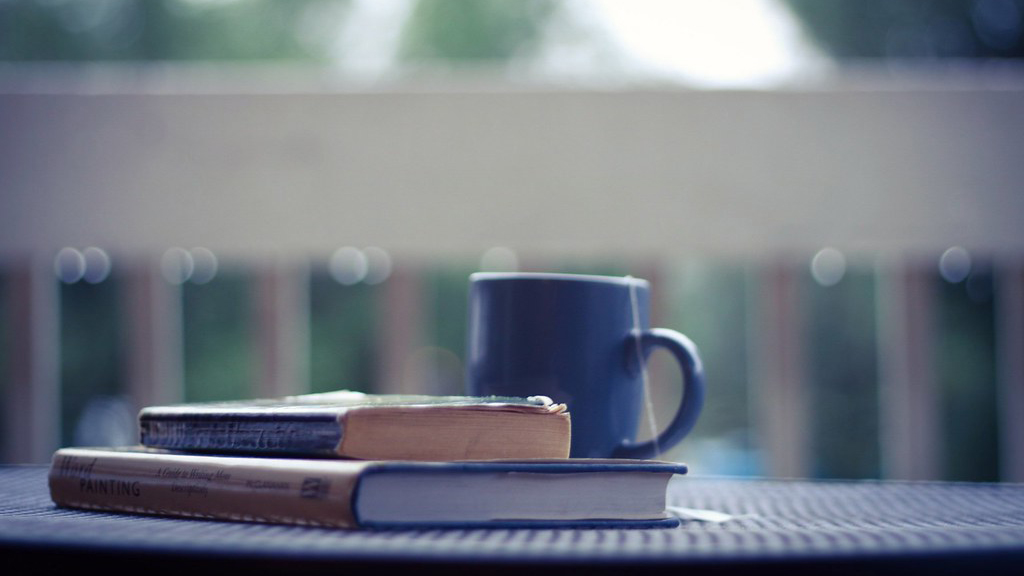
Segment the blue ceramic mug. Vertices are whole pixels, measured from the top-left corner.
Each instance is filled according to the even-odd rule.
[[[650,284],[645,280],[628,277],[533,273],[478,273],[470,276],[468,341],[467,346],[467,391],[472,395],[528,396],[541,394],[568,405],[572,420],[571,457],[649,458],[677,444],[694,426],[703,403],[704,381],[702,365],[695,345],[685,336],[669,329],[649,328]],[[644,401],[642,365],[656,347],[666,348],[682,367],[683,391],[680,406],[668,427],[655,439],[641,443],[635,441]]]

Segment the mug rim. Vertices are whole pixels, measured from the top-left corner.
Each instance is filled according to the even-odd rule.
[[[631,285],[648,286],[649,282],[644,279],[631,276],[620,276],[543,272],[475,272],[470,275],[470,282],[485,281],[535,280],[579,282],[597,282],[620,285]]]

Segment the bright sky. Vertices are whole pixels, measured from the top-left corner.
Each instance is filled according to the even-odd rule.
[[[731,0],[724,2],[701,0],[592,0],[573,3],[578,10],[591,10],[594,18],[607,30],[608,39],[630,57],[637,70],[702,86],[760,86],[781,81],[801,73],[822,58],[804,38],[799,24],[785,6],[774,0]]]
[[[545,33],[545,42],[539,53],[526,55],[515,65],[516,71],[538,74],[551,79],[589,80],[666,81],[700,87],[752,88],[772,86],[819,69],[827,61],[803,36],[797,21],[778,0],[733,0],[718,2],[711,0],[566,0]],[[414,5],[413,0],[356,0],[335,49],[339,67],[350,72],[378,77],[392,70],[402,24]]]

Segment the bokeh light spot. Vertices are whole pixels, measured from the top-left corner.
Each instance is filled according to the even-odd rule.
[[[60,281],[69,284],[77,282],[83,278],[86,270],[86,261],[84,255],[76,249],[71,247],[65,247],[59,251],[55,259],[54,266],[55,274]]]
[[[363,254],[367,262],[367,271],[363,281],[368,284],[375,285],[383,282],[390,276],[392,269],[392,261],[388,252],[381,248],[377,247],[368,247],[363,250]]]
[[[343,285],[350,286],[358,283],[366,277],[368,270],[368,263],[366,255],[359,249],[352,247],[342,247],[335,251],[329,262],[329,273],[334,280]]]
[[[1024,19],[1019,5],[1013,0],[976,0],[973,4],[971,16],[975,29],[980,39],[991,48],[998,50],[1010,50],[1020,41],[1022,23]]]
[[[190,253],[184,249],[179,247],[175,247],[167,250],[163,255],[160,262],[161,273],[168,282],[172,284],[179,285],[188,280],[191,276],[194,270],[194,262]]]
[[[815,254],[811,261],[811,272],[814,279],[819,285],[827,287],[835,285],[841,281],[845,274],[846,270],[846,260],[843,254],[839,250],[832,248],[823,248]]]
[[[482,255],[479,266],[480,271],[487,272],[513,272],[518,271],[519,262],[516,252],[511,249],[506,247],[497,246],[489,249]]]
[[[971,269],[971,259],[967,250],[959,246],[955,246],[946,250],[939,259],[939,268],[941,276],[948,282],[953,283],[957,283],[966,279],[970,273]]]
[[[83,252],[85,267],[83,278],[87,282],[91,284],[96,284],[103,281],[109,276],[112,266],[111,259],[105,251],[96,247],[86,247]]]
[[[193,263],[193,271],[189,280],[195,284],[204,284],[210,282],[216,275],[218,268],[218,259],[212,251],[203,247],[195,247],[190,252]]]

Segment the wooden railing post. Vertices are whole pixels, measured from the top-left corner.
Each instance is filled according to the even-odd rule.
[[[418,267],[406,264],[395,266],[391,275],[379,288],[383,291],[378,314],[378,357],[377,380],[374,387],[376,393],[423,393],[420,383],[413,381],[408,374],[409,363],[414,353],[422,344],[421,326],[423,315],[422,275]]]
[[[148,258],[124,264],[128,268],[123,273],[125,311],[123,317],[125,323],[126,347],[127,394],[135,408],[158,404],[176,403],[184,400],[183,328],[181,287],[166,280],[155,262]]]
[[[931,266],[912,261],[882,263],[877,272],[879,393],[879,420],[883,477],[892,479],[915,480],[939,479],[942,473],[942,432],[939,409],[940,401],[934,363],[935,299]]]
[[[755,441],[763,451],[765,474],[776,477],[807,477],[811,472],[810,437],[811,430],[809,414],[810,404],[806,359],[806,343],[803,336],[806,313],[800,283],[801,266],[797,263],[784,260],[768,264],[758,270],[756,280],[752,284],[751,320],[748,346],[751,353],[751,388]]]
[[[996,353],[1000,427],[1000,481],[1024,482],[1024,262],[1018,258],[999,263],[996,268]]]
[[[666,428],[678,407],[682,392],[678,378],[670,378],[670,374],[678,370],[654,359],[646,364],[648,390],[637,435],[637,441],[646,441]],[[630,266],[631,274],[650,282],[649,323],[650,327],[680,328],[669,323],[669,312],[672,307],[670,286],[663,262],[649,258]]]
[[[34,255],[23,257],[12,263],[9,290],[10,340],[9,363],[11,371],[6,392],[6,426],[3,435],[3,461],[15,463],[47,463],[60,442],[61,425],[60,352],[60,332],[58,283],[50,260]]]
[[[253,309],[255,331],[254,336],[257,350],[258,376],[253,392],[254,397],[274,397],[305,393],[310,391],[309,368],[310,332],[309,319],[309,268],[306,262],[275,261],[257,268],[254,290]]]

